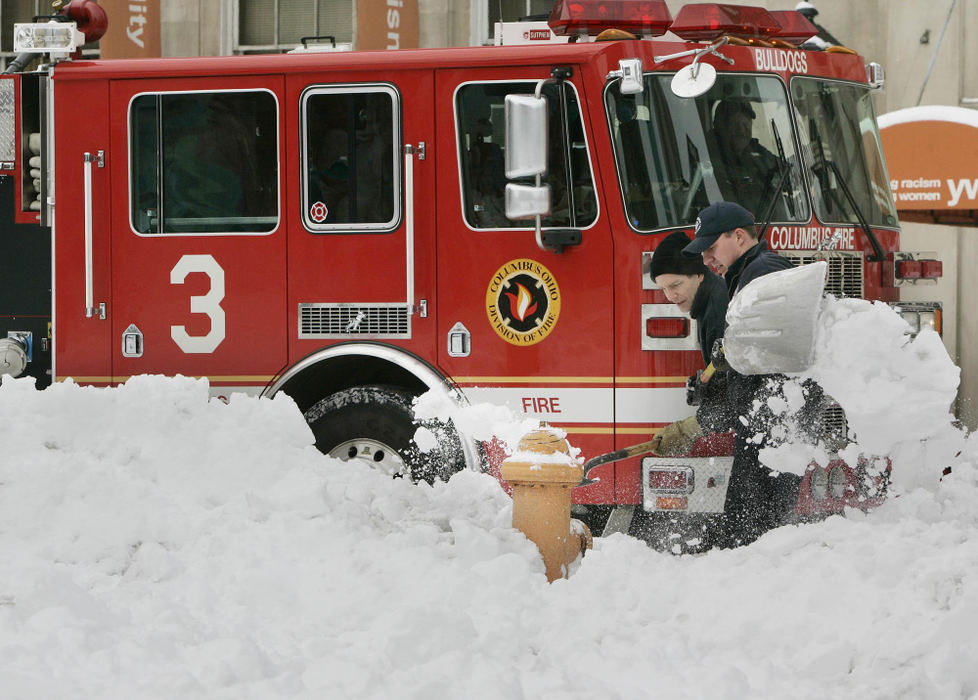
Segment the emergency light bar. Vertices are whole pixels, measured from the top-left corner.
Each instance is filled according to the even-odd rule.
[[[84,35],[78,31],[76,22],[50,22],[46,23],[14,23],[14,52],[19,53],[38,53],[61,52],[70,53],[75,51],[77,47],[84,44]]]
[[[766,40],[776,36],[782,28],[776,19],[765,8],[712,3],[684,5],[680,10],[669,30],[686,41],[711,42],[725,35],[746,39],[759,39]]]
[[[769,10],[768,12],[774,19],[780,28],[772,37],[799,46],[818,34],[818,29],[806,18],[796,10]]]
[[[557,0],[549,17],[548,24],[554,33],[561,36],[585,34],[595,36],[607,29],[617,29],[626,31],[639,36],[660,36],[668,30],[672,21],[672,16],[664,0]]]

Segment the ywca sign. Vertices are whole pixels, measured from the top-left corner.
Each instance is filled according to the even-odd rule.
[[[915,221],[978,224],[978,216],[972,215],[972,210],[978,210],[978,111],[950,106],[924,106],[895,111],[879,117],[880,134],[895,202],[901,219]]]
[[[160,32],[160,0],[100,0],[100,5],[104,8],[109,20],[108,31],[99,42],[101,58],[155,58],[161,56]]]

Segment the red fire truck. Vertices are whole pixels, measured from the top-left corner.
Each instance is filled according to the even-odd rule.
[[[441,450],[423,455],[413,444],[412,398],[434,388],[462,401],[502,403],[561,427],[588,458],[645,440],[659,427],[687,415],[685,380],[702,366],[693,323],[669,303],[647,274],[650,255],[665,234],[692,228],[698,209],[719,198],[739,201],[766,223],[770,246],[797,263],[828,261],[828,292],[898,303],[900,287],[941,275],[935,256],[900,252],[898,224],[874,121],[873,92],[882,85],[882,71],[849,50],[797,48],[817,31],[798,13],[719,4],[688,5],[673,18],[662,0],[557,1],[547,26],[526,31],[521,45],[367,52],[305,50],[288,54],[157,60],[80,60],[69,55],[101,26],[92,0],[72,0],[57,21],[16,26],[19,50],[39,52],[40,66],[0,75],[0,157],[5,258],[0,263],[0,364],[7,374],[34,376],[39,387],[61,380],[108,387],[145,373],[207,377],[214,395],[287,393],[307,416],[322,451],[421,479],[485,465],[485,447],[441,425]],[[595,470],[596,482],[574,490],[576,507],[621,528],[630,515],[718,513],[722,507],[731,451],[720,439],[666,465],[633,457]],[[800,511],[832,510],[867,498],[858,468],[839,462],[812,468],[803,485]],[[761,162],[754,172],[739,170],[715,113],[731,109],[748,120],[747,144]],[[939,305],[903,308],[913,323],[940,324]],[[828,406],[826,431],[844,439],[844,417]]]

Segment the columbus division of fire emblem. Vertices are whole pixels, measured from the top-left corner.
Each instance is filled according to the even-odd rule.
[[[514,259],[502,265],[491,278],[486,294],[486,307],[488,319],[496,333],[507,342],[515,345],[526,346],[541,342],[552,332],[558,320],[561,301],[560,291],[556,279],[545,266],[531,259]]]

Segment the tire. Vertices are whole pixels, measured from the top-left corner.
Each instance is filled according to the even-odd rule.
[[[464,458],[457,432],[451,422],[431,421],[415,421],[411,405],[413,397],[407,393],[390,387],[356,387],[337,392],[315,404],[305,412],[305,417],[314,434],[316,447],[325,454],[345,461],[357,459],[394,478],[410,477],[414,482],[423,481],[432,483],[437,479],[445,480],[464,467]],[[413,439],[419,427],[430,429],[438,438],[438,447],[425,453],[419,450]]]
[[[679,514],[664,512],[646,512],[639,504],[635,510],[628,534],[644,541],[652,548],[659,552],[678,554],[692,554],[705,552],[719,545],[722,525],[722,515],[709,513],[687,514]]]

